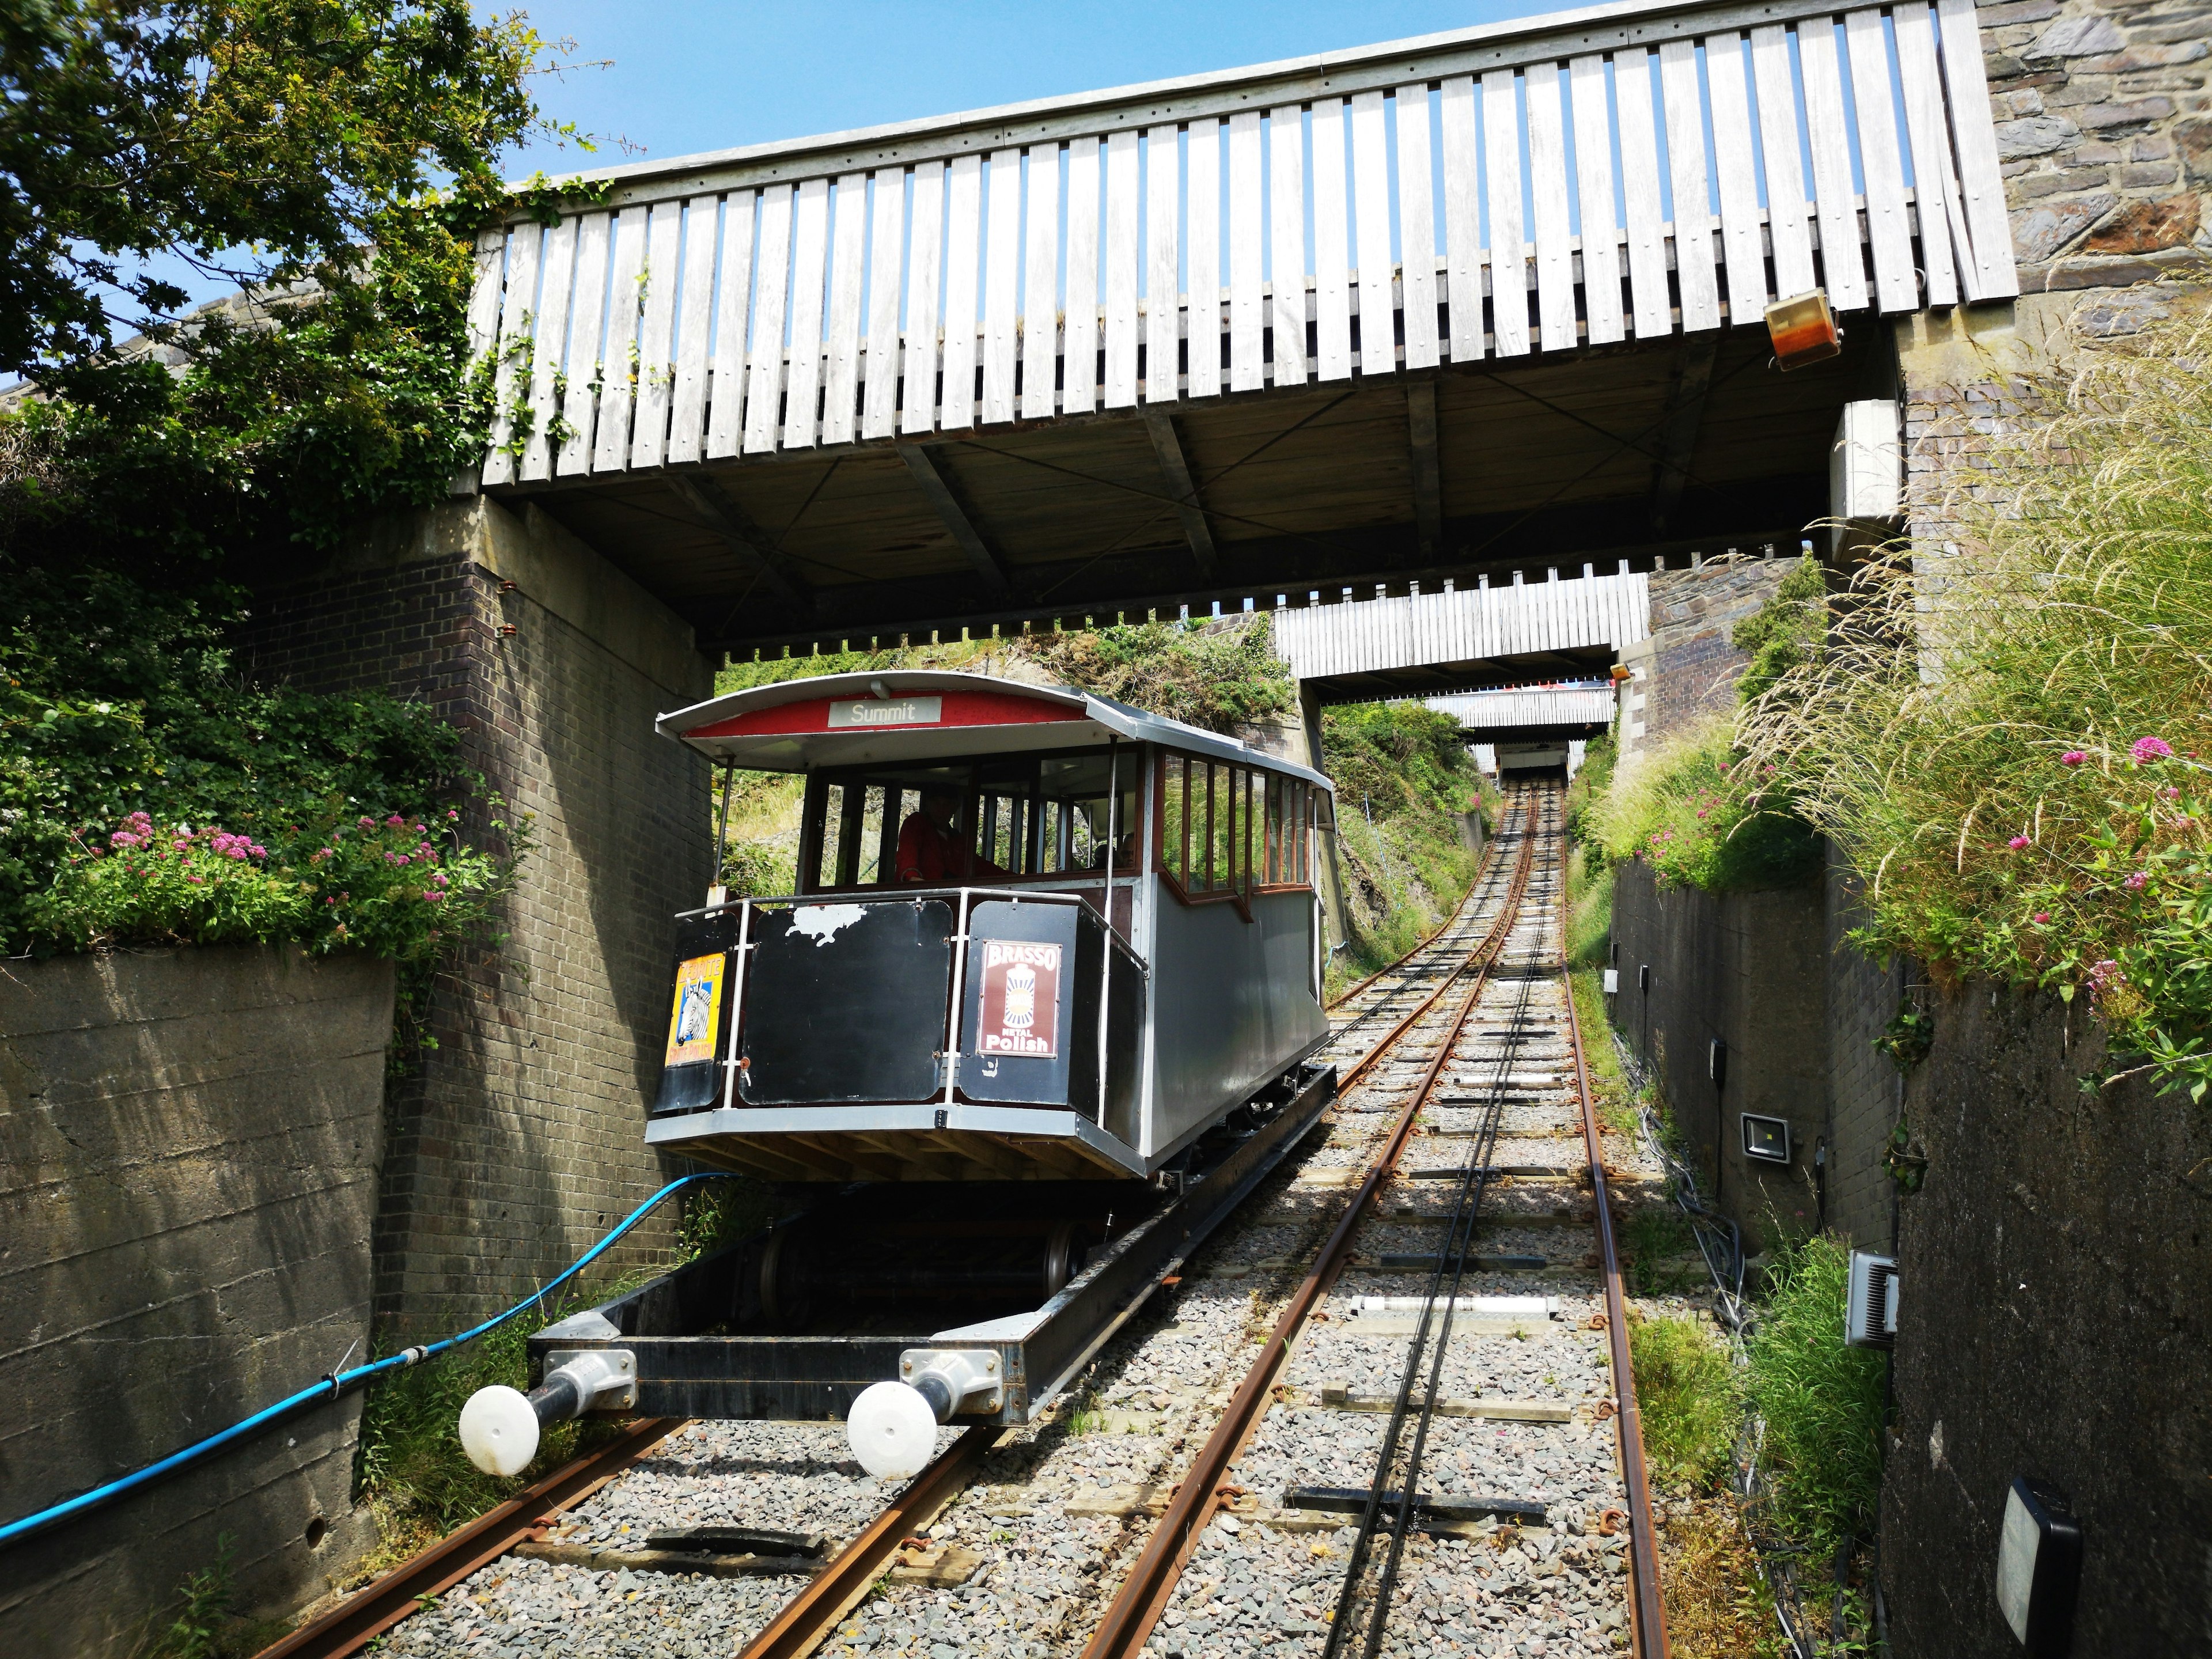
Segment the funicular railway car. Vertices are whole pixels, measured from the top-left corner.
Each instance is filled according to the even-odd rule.
[[[1333,817],[1327,778],[1237,741],[1084,692],[949,672],[887,672],[793,680],[732,694],[662,717],[658,729],[726,769],[754,770],[805,776],[794,894],[763,898],[724,894],[679,919],[665,1063],[647,1122],[648,1143],[694,1161],[777,1182],[788,1213],[762,1233],[532,1339],[545,1381],[531,1395],[487,1389],[464,1413],[463,1441],[486,1468],[520,1467],[543,1420],[605,1408],[697,1416],[817,1418],[846,1414],[860,1461],[878,1473],[900,1473],[950,1419],[1024,1422],[1319,1116],[1334,1077],[1309,1060],[1328,1039],[1316,849]]]

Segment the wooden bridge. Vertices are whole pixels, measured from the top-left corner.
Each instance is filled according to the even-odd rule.
[[[703,645],[729,649],[1113,615],[1167,605],[1310,603],[1375,582],[1428,599],[1445,574],[1650,560],[1689,539],[1789,538],[1826,511],[1826,448],[1843,401],[1887,393],[1887,360],[1853,318],[2013,295],[2017,284],[1972,0],[1859,7],[1767,0],[1761,3],[1620,4],[1167,82],[588,173],[550,226],[525,215],[483,233],[471,325],[495,362],[499,417],[480,487],[538,502],[691,621]],[[1846,321],[1844,355],[1785,377],[1772,371],[1762,307],[1818,286]]]
[[[1603,734],[1612,725],[1617,697],[1612,685],[1571,684],[1462,694],[1424,699],[1427,707],[1458,720],[1470,741],[1490,744],[1544,741],[1583,740]]]

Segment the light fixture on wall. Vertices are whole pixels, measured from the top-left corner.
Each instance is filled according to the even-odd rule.
[[[1640,993],[1648,994],[1650,987],[1650,971],[1648,964],[1638,964],[1638,989]]]
[[[1740,1114],[1743,1152],[1747,1159],[1787,1165],[1792,1161],[1791,1127],[1785,1118],[1747,1113]]]
[[[2000,1608],[2013,1632],[2033,1659],[2057,1659],[2069,1651],[2082,1559],[2082,1530],[2063,1493],[2024,1475],[2012,1481],[2001,1528],[1996,1589]]]
[[[1727,1075],[1729,1052],[1726,1043],[1722,1039],[1713,1038],[1709,1042],[1709,1078],[1714,1083],[1717,1091],[1725,1088]]]
[[[1849,1262],[1845,1334],[1846,1346],[1867,1348],[1893,1348],[1897,1331],[1898,1274],[1894,1258],[1863,1251],[1852,1251]]]
[[[1816,289],[1805,294],[1778,301],[1764,309],[1778,367],[1785,372],[1841,354],[1840,335],[1824,289]]]
[[[1603,979],[1602,988],[1605,994],[1616,994],[1619,989],[1619,972],[1616,968],[1607,967],[1602,970]]]

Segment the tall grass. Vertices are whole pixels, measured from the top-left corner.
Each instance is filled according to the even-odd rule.
[[[1747,764],[1737,746],[1735,716],[1717,713],[1646,753],[1623,761],[1605,794],[1592,800],[1591,830],[1613,864],[1639,858],[1652,867],[1662,884],[1719,890],[1784,887],[1804,880],[1821,866],[1819,836],[1795,810],[1788,790],[1775,775]]]
[[[1742,1415],[1736,1375],[1727,1352],[1699,1323],[1686,1318],[1634,1316],[1629,1328],[1632,1367],[1642,1421],[1644,1446],[1653,1474],[1667,1485],[1702,1488],[1726,1472]]]
[[[1838,616],[1824,654],[1788,668],[1746,712],[1740,736],[1753,763],[1788,781],[1806,817],[1832,838],[1866,878],[1872,920],[1862,943],[1912,952],[1945,976],[1976,974],[2091,993],[2123,1049],[2136,1049],[2167,1085],[2203,1095],[2212,1068],[2212,854],[2202,757],[2212,754],[2212,320],[2178,304],[2172,318],[2119,344],[2075,342],[2051,377],[2015,387],[2021,414],[1958,478],[1943,511],[1950,537],[1865,569]]]
[[[1814,1560],[1826,1560],[1846,1537],[1871,1535],[1879,1495],[1885,1361],[1878,1352],[1845,1346],[1843,1338],[1848,1277],[1849,1247],[1830,1235],[1820,1235],[1794,1243],[1776,1242],[1768,1273],[1770,1289],[1748,1343],[1745,1395],[1765,1421],[1762,1453],[1771,1482],[1766,1516],[1792,1542],[1805,1547]]]

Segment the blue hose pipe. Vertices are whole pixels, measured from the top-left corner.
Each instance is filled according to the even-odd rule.
[[[685,1176],[667,1184],[635,1209],[599,1242],[530,1297],[462,1333],[348,1370],[336,1370],[234,1425],[116,1480],[0,1527],[0,1548],[4,1548],[115,1501],[247,1439],[261,1429],[313,1403],[332,1401],[380,1375],[416,1365],[474,1340],[544,1301],[545,1297],[587,1266],[669,1196],[698,1182],[732,1178],[722,1171]]]

